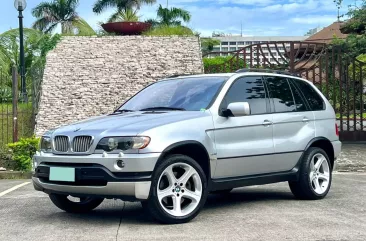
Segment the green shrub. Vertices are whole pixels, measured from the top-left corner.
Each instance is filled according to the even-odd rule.
[[[39,143],[39,138],[35,138],[33,137],[31,138],[21,138],[18,142],[9,144],[7,146],[10,150],[11,156],[13,160],[16,164],[16,170],[21,171],[27,171],[31,169],[32,158],[36,151],[38,147]]]
[[[143,33],[143,35],[150,36],[169,36],[173,35],[182,36],[192,36],[194,35],[193,31],[189,28],[182,26],[157,26]]]
[[[239,58],[239,61],[237,61],[236,57],[230,56],[216,56],[218,57],[207,58],[203,58],[204,67],[206,73],[229,73],[237,70],[243,68],[247,67],[246,66],[243,59]],[[230,64],[230,60],[232,60],[231,62]]]

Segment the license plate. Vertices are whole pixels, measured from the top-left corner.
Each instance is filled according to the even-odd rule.
[[[52,181],[58,181],[71,182],[75,182],[75,168],[71,168],[55,167],[50,167],[49,180]]]

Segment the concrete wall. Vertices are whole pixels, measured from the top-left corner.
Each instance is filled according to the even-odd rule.
[[[160,79],[174,74],[203,73],[203,67],[200,44],[198,37],[155,37],[133,36],[117,36],[115,37],[64,37],[54,50],[48,54],[42,86],[39,111],[36,120],[36,135],[40,136],[47,130],[90,117],[111,112],[116,106],[122,103],[146,85]]]

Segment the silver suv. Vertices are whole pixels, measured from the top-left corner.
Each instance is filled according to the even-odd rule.
[[[141,201],[143,208],[159,221],[166,223],[179,223],[188,222],[196,216],[204,205],[209,193],[227,194],[234,188],[287,181],[294,196],[300,199],[320,199],[326,196],[331,186],[333,168],[341,147],[335,113],[329,102],[313,84],[306,80],[282,73],[257,72],[241,70],[236,73],[173,77],[154,83],[139,92],[111,114],[91,119],[49,131],[42,136],[40,148],[33,160],[34,175],[33,182],[35,189],[47,193],[57,207],[68,212],[86,212],[98,207],[106,197],[131,201]]]

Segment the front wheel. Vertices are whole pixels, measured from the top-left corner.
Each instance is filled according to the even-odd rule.
[[[295,182],[289,182],[290,189],[296,198],[300,199],[315,200],[324,198],[328,193],[330,189],[331,185],[332,177],[332,170],[329,158],[325,151],[319,148],[313,148],[308,149],[304,154],[300,171],[299,180]]]
[[[163,223],[173,224],[184,223],[189,221],[196,217],[203,206],[206,200],[208,192],[207,189],[207,180],[204,172],[201,167],[196,161],[189,157],[184,155],[173,155],[166,158],[157,168],[153,175],[150,199],[142,203],[144,209],[148,211],[154,218]]]
[[[101,198],[87,197],[82,197],[78,198],[70,196],[65,195],[53,194],[49,194],[49,196],[52,202],[59,208],[67,212],[74,213],[83,213],[88,212],[94,209],[100,205],[103,201],[105,199]]]

